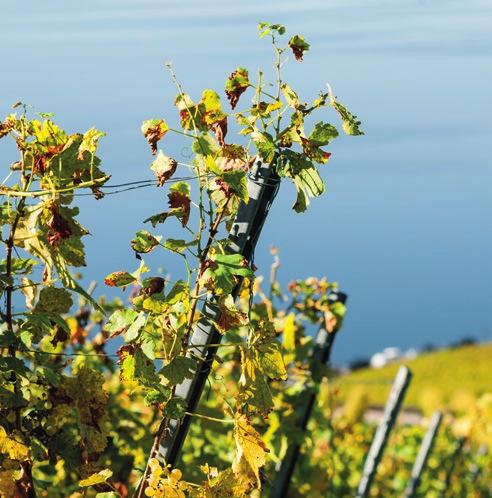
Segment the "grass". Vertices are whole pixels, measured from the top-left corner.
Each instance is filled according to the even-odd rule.
[[[404,406],[420,408],[424,413],[429,413],[433,410],[439,408],[448,408],[460,410],[486,392],[492,392],[492,342],[450,349],[421,354],[415,359],[396,362],[379,369],[368,368],[355,371],[336,380],[336,385],[340,387],[340,394],[341,400],[348,400],[350,396],[361,395],[367,396],[367,402],[372,405],[384,405],[393,380],[400,365],[405,363],[414,374],[405,399]]]

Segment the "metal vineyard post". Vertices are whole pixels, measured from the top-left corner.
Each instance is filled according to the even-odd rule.
[[[286,454],[279,467],[275,479],[271,488],[270,498],[282,498],[286,496],[294,469],[298,459],[301,447],[300,443],[295,442],[290,444]],[[312,359],[313,364],[320,363],[324,365],[329,361],[333,344],[337,331],[329,333],[325,328],[321,328],[318,332],[315,340],[316,344],[313,350]],[[299,428],[303,431],[305,431],[316,401],[316,391],[312,390],[304,401],[304,404],[296,409],[300,415],[299,418]],[[339,292],[333,297],[345,304],[347,298],[346,294]]]
[[[361,479],[357,491],[356,498],[367,498],[369,495],[369,491],[385,448],[389,435],[393,427],[412,376],[411,371],[405,366],[401,366],[396,376],[389,396],[386,404],[384,413],[372,441],[370,449],[365,462]]]
[[[438,411],[434,412],[427,430],[420,447],[416,460],[412,469],[411,478],[405,491],[404,498],[412,498],[418,488],[423,470],[424,469],[428,458],[432,450],[440,425],[442,418],[442,413]]]
[[[256,244],[268,213],[280,185],[280,179],[275,171],[274,162],[270,165],[258,161],[255,165],[248,177],[249,203],[242,202],[237,213],[229,235],[229,249],[231,253],[240,254],[251,264]],[[217,350],[217,346],[210,346],[220,343],[222,336],[217,330],[214,324],[219,312],[213,297],[207,299],[203,305],[201,312],[201,318],[193,331],[190,341],[189,353],[195,359],[200,358],[194,377],[186,380],[177,386],[175,395],[185,399],[187,413],[194,413],[198,404],[212,366]],[[188,432],[191,420],[191,415],[185,415],[181,420],[174,419],[170,420],[165,434],[159,447],[158,454],[161,459],[171,466],[175,466],[178,456]],[[237,298],[241,285],[241,281],[233,291],[233,297]]]

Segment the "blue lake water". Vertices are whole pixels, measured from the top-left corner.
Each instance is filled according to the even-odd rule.
[[[334,350],[334,360],[340,362],[371,354],[387,346],[418,347],[428,343],[445,344],[470,334],[481,340],[491,340],[492,169],[491,165],[492,3],[484,0],[317,1],[200,1],[114,0],[0,2],[0,39],[1,45],[0,112],[6,115],[12,102],[19,100],[33,104],[38,111],[54,111],[57,122],[70,131],[83,130],[93,125],[107,132],[99,153],[115,184],[150,177],[148,148],[139,131],[142,119],[174,116],[173,100],[175,92],[163,63],[170,60],[189,94],[198,97],[204,88],[222,88],[227,75],[239,64],[255,73],[260,63],[267,70],[270,64],[270,46],[257,38],[256,23],[262,20],[285,23],[290,33],[302,33],[313,46],[302,66],[291,60],[285,78],[307,99],[330,82],[336,93],[364,122],[365,137],[346,137],[333,144],[331,162],[322,167],[327,191],[306,214],[296,215],[290,208],[295,193],[289,184],[283,185],[256,251],[256,265],[267,274],[270,261],[269,244],[279,246],[282,260],[281,282],[312,275],[326,275],[350,294],[347,321]],[[101,201],[84,200],[82,221],[89,227],[87,279],[102,280],[107,272],[136,265],[128,242],[145,217],[164,208],[165,192],[147,189],[107,197]],[[160,143],[170,155],[186,159],[187,150],[167,137]],[[0,146],[0,156],[5,166],[13,159],[9,148]],[[172,273],[178,262],[164,258],[161,264]]]

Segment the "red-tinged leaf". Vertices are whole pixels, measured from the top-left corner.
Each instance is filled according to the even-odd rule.
[[[303,56],[304,52],[309,50],[310,45],[306,42],[302,36],[298,35],[295,35],[289,40],[288,45],[292,50],[297,61],[303,61]]]
[[[167,132],[169,128],[165,121],[161,119],[153,119],[144,121],[141,127],[141,130],[151,148],[152,154],[156,156],[157,150],[157,143]]]
[[[241,95],[246,91],[250,84],[248,71],[244,68],[238,67],[229,77],[226,84],[225,92],[233,110],[235,108]]]
[[[186,226],[189,220],[191,203],[190,194],[190,189],[189,185],[184,182],[180,182],[173,185],[168,194],[168,202],[169,206],[173,211],[176,216],[180,219],[183,227]]]
[[[116,271],[106,276],[104,282],[107,286],[116,287],[123,287],[128,285],[136,281],[135,277],[129,273],[125,271]]]
[[[224,117],[222,120],[212,124],[211,128],[215,135],[218,143],[221,147],[225,145],[225,141],[224,140],[227,133],[228,126],[227,123],[227,117]]]
[[[55,246],[59,244],[63,240],[69,238],[72,234],[72,230],[68,221],[60,214],[59,210],[59,206],[56,204],[52,204],[50,207],[51,217],[48,222],[48,225],[50,229],[48,236],[48,241],[50,245]]]

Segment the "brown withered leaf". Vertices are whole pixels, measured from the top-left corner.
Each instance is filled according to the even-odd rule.
[[[161,119],[153,119],[144,121],[141,127],[142,132],[150,146],[152,154],[155,155],[157,154],[157,143],[167,132],[169,128],[165,121]]]
[[[225,145],[225,141],[224,140],[227,133],[228,128],[227,121],[227,117],[224,117],[223,119],[213,124],[212,124],[211,128],[215,135],[218,143],[221,147]]]
[[[168,193],[168,203],[170,208],[177,209],[181,209],[181,222],[183,227],[186,226],[189,220],[190,212],[191,201],[190,197],[178,191],[173,191]]]
[[[63,240],[68,238],[72,235],[72,231],[69,222],[60,214],[58,205],[54,204],[50,207],[51,217],[48,223],[50,230],[48,234],[48,243],[53,246],[55,246]]]
[[[163,186],[166,181],[175,173],[177,166],[177,161],[165,155],[160,151],[156,159],[152,163],[150,169],[155,173],[157,180],[158,186]]]

